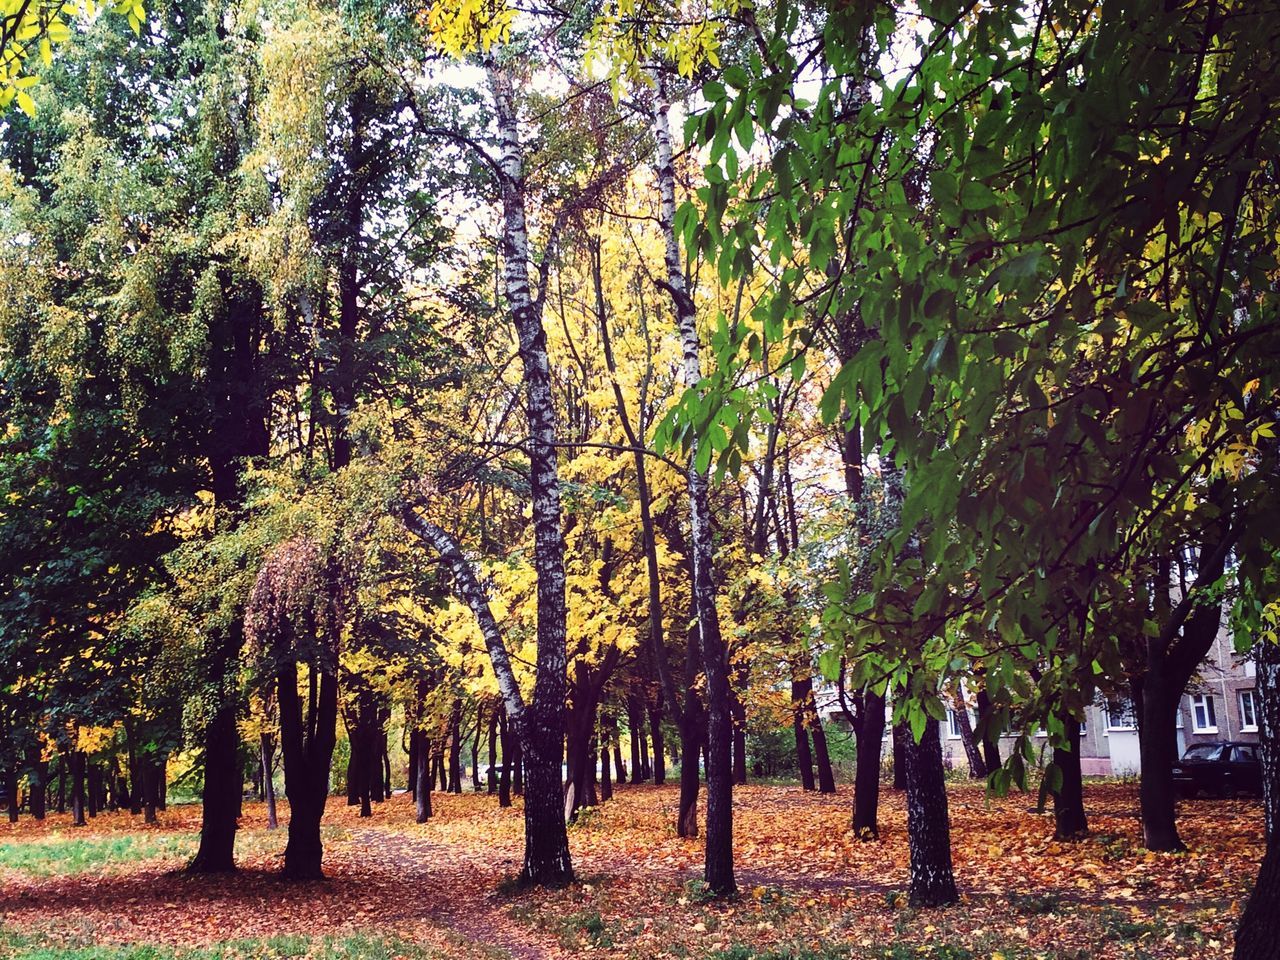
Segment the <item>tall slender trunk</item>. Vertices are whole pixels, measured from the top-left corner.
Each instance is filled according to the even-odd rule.
[[[808,792],[816,789],[809,738],[804,713],[805,701],[811,681],[806,678],[799,678],[793,674],[791,682],[792,717],[798,769],[803,789]]]
[[[278,815],[274,782],[274,744],[272,736],[264,731],[260,736],[260,759],[263,783],[263,793],[266,803],[268,830],[274,830],[278,828]]]
[[[19,819],[19,809],[20,805],[18,772],[16,767],[10,766],[5,773],[5,783],[7,795],[7,809],[9,823],[17,823]]]
[[[642,700],[637,683],[633,682],[629,688],[627,698],[627,715],[630,738],[631,768],[631,783],[638,784],[647,779],[646,764],[643,758],[645,734],[644,711]]]
[[[460,699],[455,699],[451,715],[449,741],[449,793],[462,794],[461,751],[462,729],[462,703]]]
[[[41,758],[38,747],[28,755],[30,810],[32,817],[38,821],[44,820],[46,816],[48,781],[48,763]]]
[[[157,822],[157,784],[159,768],[153,756],[148,755],[144,760],[143,772],[144,804],[144,823],[153,824]]]
[[[893,790],[907,790],[907,770],[906,747],[911,735],[904,723],[898,723],[893,726],[891,734],[893,765]]]
[[[211,325],[206,397],[212,420],[205,441],[218,531],[234,526],[243,500],[242,473],[245,459],[267,455],[270,447],[268,390],[258,354],[264,313],[261,290],[228,273],[221,279],[227,311]],[[202,819],[199,847],[187,870],[201,874],[234,871],[234,845],[240,812],[244,770],[240,767],[238,717],[240,709],[239,666],[244,640],[243,618],[238,611],[225,626],[217,628],[207,639],[207,693],[212,712],[204,732]]]
[[[82,751],[74,750],[71,755],[71,802],[73,826],[86,826],[85,807],[85,768],[86,762],[85,755]]]
[[[1230,528],[1230,512],[1221,483],[1213,484],[1207,499],[1225,509],[1221,518],[1200,544],[1199,563],[1194,582],[1175,606],[1170,601],[1170,562],[1166,559],[1157,563],[1156,601],[1162,631],[1147,641],[1145,669],[1141,678],[1142,702],[1139,724],[1139,744],[1141,764],[1140,797],[1144,847],[1156,851],[1180,851],[1186,849],[1177,831],[1172,769],[1177,760],[1176,718],[1180,696],[1211,647],[1221,625],[1222,601],[1204,596],[1223,574],[1227,554],[1241,531]]]
[[[866,689],[858,699],[855,731],[856,757],[853,825],[854,834],[861,840],[878,839],[878,804],[880,789],[880,764],[885,725],[885,697]],[[895,756],[895,776],[899,766]]]
[[[938,721],[929,717],[919,744],[908,732],[904,746],[907,784],[908,837],[910,857],[909,899],[912,906],[927,907],[946,905],[958,901],[952,866],[948,810]]]
[[[612,799],[613,795],[610,765],[610,754],[611,738],[610,719],[607,713],[602,712],[600,719],[598,736],[600,773],[600,799],[602,803]]]
[[[988,771],[974,735],[965,698],[958,689],[952,697],[952,710],[957,722],[958,730],[966,755],[970,779],[984,779]]]
[[[322,876],[322,845],[320,827],[327,800],[330,768],[336,737],[338,707],[337,650],[331,652],[331,663],[309,664],[309,672],[319,673],[315,716],[303,716],[302,699],[299,695],[297,664],[291,660],[281,666],[277,675],[277,701],[279,706],[281,743],[286,795],[289,801],[290,813],[283,874],[287,879],[314,879]]]
[[[509,760],[511,753],[511,736],[508,729],[508,722],[504,713],[499,711],[499,733],[502,749],[502,768],[499,778],[498,791],[499,807],[511,807],[511,772]]]
[[[1066,749],[1055,745],[1053,753],[1053,763],[1061,773],[1062,780],[1061,785],[1054,793],[1055,840],[1064,841],[1079,839],[1089,831],[1084,805],[1082,771],[1080,759],[1080,737],[1079,722],[1067,714],[1062,717],[1066,727],[1068,745]]]
[[[529,278],[530,253],[525,212],[523,154],[510,74],[491,61],[487,66],[493,96],[499,151],[498,167],[503,205],[502,268],[506,299],[517,334],[522,365],[534,534],[534,566],[537,573],[536,677],[531,703],[521,711],[519,699],[508,703],[508,716],[515,724],[524,749],[526,850],[522,881],[538,885],[560,886],[573,880],[561,792],[560,758],[563,750],[567,680],[564,542],[557,457],[557,422],[550,381],[550,363],[542,320],[543,290],[534,299]]]
[[[498,760],[498,731],[502,708],[499,704],[494,711],[490,721],[488,740],[488,750],[489,768],[487,776],[487,792],[492,795],[497,794],[497,777],[496,768]]]
[[[432,789],[432,778],[430,772],[430,763],[432,752],[432,746],[429,738],[421,731],[414,731],[418,741],[417,747],[415,780],[416,784],[415,803],[416,822],[420,824],[426,822],[432,815],[431,795]]]
[[[706,468],[699,464],[701,444],[695,437],[690,450],[687,476],[689,497],[694,596],[707,694],[707,801],[704,879],[713,894],[726,895],[736,892],[733,861],[732,744],[734,733],[727,647],[722,636],[716,608],[708,476]],[[660,200],[659,223],[665,242],[666,288],[674,304],[683,355],[682,373],[686,389],[696,389],[701,379],[700,346],[695,306],[690,294],[674,225],[676,207],[673,153],[665,93],[660,78],[654,108],[655,162]]]
[[[1259,749],[1262,763],[1263,805],[1266,845],[1258,876],[1236,931],[1234,960],[1272,960],[1280,940],[1280,645],[1264,641],[1254,646],[1257,683],[1259,734]]]
[[[999,748],[999,732],[996,727],[990,700],[984,689],[979,688],[975,694],[978,722],[985,765],[988,773],[1000,768],[1003,762]]]
[[[835,780],[826,737],[812,688],[812,680],[810,679],[808,692],[804,704],[805,723],[812,738],[814,755],[817,771],[819,793],[832,794],[836,792]]]
[[[101,798],[102,794],[102,773],[99,764],[90,762],[86,768],[86,779],[87,811],[90,818],[96,817],[102,804]]]
[[[656,785],[664,785],[666,777],[666,754],[665,739],[662,728],[663,710],[663,699],[660,690],[657,697],[649,708],[650,736],[652,747],[652,770],[653,780]]]

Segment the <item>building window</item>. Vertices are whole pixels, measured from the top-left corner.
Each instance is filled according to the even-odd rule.
[[[961,739],[960,728],[954,708],[947,708],[947,735],[948,739]]]
[[[1191,697],[1191,706],[1193,722],[1193,733],[1217,733],[1216,717],[1214,703],[1214,697],[1210,695],[1199,695]]]
[[[1241,728],[1243,732],[1258,732],[1255,694],[1254,690],[1242,690],[1239,692],[1240,704]]]
[[[1131,731],[1136,730],[1136,717],[1132,702],[1127,697],[1104,703],[1104,711],[1107,731]]]

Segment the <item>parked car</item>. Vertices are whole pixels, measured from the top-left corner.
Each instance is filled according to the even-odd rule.
[[[1174,787],[1179,796],[1192,797],[1205,793],[1210,795],[1230,797],[1242,792],[1261,794],[1261,764],[1255,743],[1222,741],[1210,743],[1200,743],[1190,746],[1172,769]]]

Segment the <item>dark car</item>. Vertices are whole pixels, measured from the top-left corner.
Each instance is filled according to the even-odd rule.
[[[1180,761],[1176,762],[1172,769],[1174,787],[1179,796],[1192,797],[1205,793],[1214,796],[1230,797],[1242,792],[1261,794],[1261,768],[1257,744],[1241,742],[1196,743],[1188,748]]]

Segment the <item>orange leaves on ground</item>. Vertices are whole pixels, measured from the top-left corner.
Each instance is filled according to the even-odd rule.
[[[789,787],[751,786],[736,790],[736,850],[741,898],[729,903],[705,903],[699,886],[702,845],[675,836],[676,787],[622,786],[613,802],[585,813],[569,832],[579,883],[565,891],[508,895],[501,882],[518,871],[524,845],[520,806],[501,810],[491,795],[433,795],[436,818],[417,826],[407,795],[377,806],[370,820],[336,800],[325,817],[325,883],[285,884],[277,879],[286,831],[266,832],[262,805],[247,803],[237,848],[244,871],[229,878],[186,877],[172,854],[90,874],[56,877],[26,875],[0,867],[2,923],[26,928],[68,923],[108,941],[198,943],[290,933],[315,935],[377,930],[440,946],[451,956],[471,957],[469,942],[519,957],[553,957],[589,949],[597,955],[623,957],[707,956],[740,944],[774,948],[833,943],[850,956],[882,957],[890,945],[961,944],[975,956],[1036,957],[1214,957],[1228,954],[1231,928],[1255,877],[1262,850],[1261,814],[1257,801],[1197,801],[1181,804],[1179,826],[1192,851],[1179,856],[1141,851],[1135,786],[1091,783],[1085,791],[1092,835],[1080,843],[1054,843],[1051,818],[1037,814],[1029,794],[989,800],[977,784],[950,787],[954,859],[964,902],[948,910],[917,913],[905,907],[908,853],[902,797],[886,790],[882,801],[880,842],[860,842],[849,830],[850,791],[824,797]],[[71,831],[64,816],[0,829],[0,842],[51,842],[62,836],[109,838],[129,829],[188,835],[198,830],[199,809],[185,806],[164,812],[155,828],[120,813],[102,814],[83,831]]]

